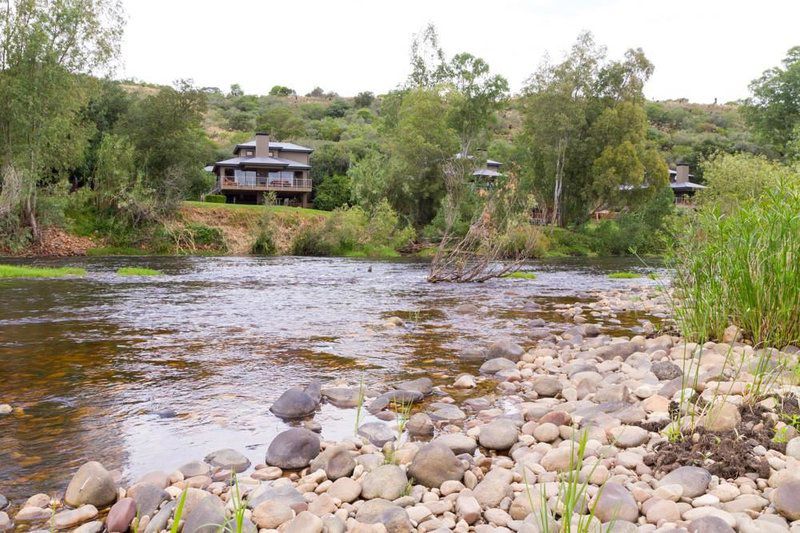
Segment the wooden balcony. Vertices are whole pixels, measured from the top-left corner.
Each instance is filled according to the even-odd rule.
[[[312,189],[312,179],[308,178],[270,178],[266,177],[246,178],[231,178],[227,177],[222,179],[220,187],[220,191],[257,191],[310,192]]]

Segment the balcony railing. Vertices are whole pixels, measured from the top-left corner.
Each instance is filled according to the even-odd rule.
[[[297,178],[287,172],[279,172],[271,173],[267,176],[257,176],[255,172],[243,171],[238,171],[234,177],[227,176],[222,178],[221,189],[275,190],[305,190],[310,191],[312,188],[312,179],[308,178]]]

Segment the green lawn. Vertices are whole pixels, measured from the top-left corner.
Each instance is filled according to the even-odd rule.
[[[116,273],[121,276],[157,276],[162,274],[162,271],[147,268],[135,267],[124,267],[117,270]]]
[[[50,278],[70,276],[82,276],[86,274],[86,270],[82,268],[70,267],[58,267],[54,268],[44,267],[37,267],[17,265],[6,265],[0,264],[0,278]]]
[[[318,216],[330,216],[330,212],[312,209],[296,207],[278,206],[270,206],[243,204],[225,204],[208,202],[190,201],[185,201],[184,204],[191,207],[204,208],[210,209],[217,208],[241,211],[246,211],[255,212],[267,210],[274,213],[284,213],[288,214],[293,213],[297,213],[307,217]]]

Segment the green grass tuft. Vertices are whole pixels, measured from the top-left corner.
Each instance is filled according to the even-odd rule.
[[[633,272],[615,272],[608,275],[609,278],[614,279],[636,279],[641,277],[641,275],[637,273]]]
[[[121,276],[155,276],[162,275],[162,271],[147,268],[135,267],[125,267],[117,270],[117,274]]]
[[[514,272],[506,273],[501,276],[502,278],[519,279],[524,279],[533,280],[537,278],[536,274],[532,272],[526,271],[516,271]]]
[[[82,276],[86,274],[86,270],[82,268],[72,267],[38,267],[14,265],[0,265],[0,278],[53,278],[71,276]]]

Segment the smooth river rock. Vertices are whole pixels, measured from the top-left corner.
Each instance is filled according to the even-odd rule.
[[[131,524],[137,513],[136,503],[133,498],[127,497],[116,502],[110,509],[106,522],[106,526],[109,533],[122,533],[127,532]]]
[[[71,480],[65,492],[64,501],[69,505],[76,508],[87,503],[101,509],[110,505],[117,499],[117,486],[112,475],[99,462],[91,461],[81,466]]]
[[[430,488],[439,488],[444,481],[451,480],[460,481],[464,475],[465,467],[455,455],[450,448],[440,443],[432,442],[420,448],[408,469],[408,474],[418,482]]]
[[[270,408],[271,412],[280,418],[289,420],[293,419],[304,418],[313,414],[317,409],[319,402],[317,401],[304,391],[298,388],[292,388],[285,391],[274,403]]]
[[[369,500],[379,498],[390,500],[394,500],[398,498],[402,495],[406,488],[408,481],[406,474],[400,467],[392,464],[387,464],[378,467],[367,474],[362,482],[362,490],[361,494],[362,498]]]
[[[683,496],[693,498],[704,494],[711,480],[711,474],[706,470],[702,468],[693,466],[684,466],[672,471],[658,482],[658,486],[677,484],[681,485],[683,489]]]
[[[220,498],[214,495],[209,495],[203,499],[186,515],[185,522],[182,533],[218,533],[219,529],[225,522],[225,510],[224,505]]]
[[[251,462],[244,455],[233,449],[227,448],[212,452],[205,457],[205,462],[213,466],[239,473],[243,472],[249,468]]]
[[[397,436],[395,432],[386,424],[382,422],[367,422],[358,427],[358,435],[362,436],[375,446],[381,447],[388,442],[394,440]]]
[[[316,434],[308,430],[300,428],[292,428],[281,433],[271,442],[266,455],[266,463],[283,469],[297,469],[306,467],[320,453],[320,439]]]
[[[796,520],[800,520],[800,481],[790,481],[782,485],[775,490],[772,498],[774,507],[779,514],[792,521]]]
[[[631,493],[622,484],[611,482],[607,482],[602,487],[598,501],[596,505],[595,515],[601,522],[605,523],[619,520],[629,522],[636,522],[639,515],[639,510],[636,501]]]
[[[478,438],[478,442],[485,448],[492,450],[507,450],[513,446],[518,440],[518,431],[516,426],[512,421],[504,419],[497,419],[484,426],[482,426]]]
[[[309,465],[312,472],[321,469],[325,471],[327,478],[333,481],[343,477],[349,476],[354,470],[356,463],[348,448],[344,446],[330,446],[318,455]]]

